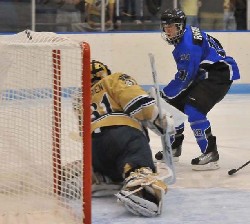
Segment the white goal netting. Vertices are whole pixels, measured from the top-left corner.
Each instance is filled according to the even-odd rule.
[[[33,32],[28,30],[14,35],[0,37],[0,163],[0,224],[16,223],[20,224],[27,223],[63,223],[83,223],[84,216],[83,211],[82,179],[83,143],[72,138],[71,133],[79,134],[79,121],[72,107],[72,95],[82,90],[83,62],[84,53],[81,44],[61,35],[44,32]]]

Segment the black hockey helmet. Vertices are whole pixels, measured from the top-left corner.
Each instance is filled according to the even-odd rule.
[[[161,24],[162,38],[170,44],[177,44],[180,40],[184,33],[186,25],[186,16],[184,12],[182,10],[178,9],[169,9],[165,11],[164,11],[161,16]],[[167,34],[165,29],[164,29],[167,25],[171,25],[169,24],[175,24],[176,28],[177,28],[177,32],[175,36],[171,36],[171,37]]]
[[[96,83],[96,81],[98,81],[107,76],[111,74],[111,73],[110,69],[106,65],[101,62],[96,60],[92,60],[90,65],[91,75],[91,83],[92,85]]]

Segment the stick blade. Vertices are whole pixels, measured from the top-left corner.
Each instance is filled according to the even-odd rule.
[[[228,175],[232,175],[237,172],[237,169],[232,169],[228,171]]]

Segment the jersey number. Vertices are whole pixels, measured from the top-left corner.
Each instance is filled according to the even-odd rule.
[[[99,104],[100,108],[101,107],[105,114],[108,113],[106,114],[112,113],[112,110],[111,105],[108,99],[108,96],[105,94],[104,94],[100,103]],[[101,116],[98,110],[97,111],[98,107],[97,103],[92,103],[91,106],[92,112],[91,119],[92,121],[95,120]]]
[[[222,46],[219,41],[215,38],[209,35],[207,35],[207,39],[210,47],[213,48],[214,48],[217,53],[218,54],[222,57],[225,57],[226,55],[224,50]]]

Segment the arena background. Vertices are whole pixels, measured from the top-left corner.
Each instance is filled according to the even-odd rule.
[[[91,50],[91,58],[94,59],[103,61],[105,63],[111,68],[112,72],[123,72],[134,77],[138,82],[146,88],[153,84],[148,53],[153,53],[155,56],[159,85],[164,85],[168,83],[171,78],[173,78],[176,71],[176,66],[172,56],[173,46],[167,44],[161,37],[161,32],[121,32],[119,33],[83,33],[62,34],[79,41],[79,40],[86,41],[90,44]],[[250,47],[249,42],[250,36],[250,32],[207,32],[211,35],[215,37],[219,40],[229,56],[232,56],[237,62],[239,66],[241,76],[241,80],[235,81],[229,93],[250,93],[250,81],[249,68]]]

